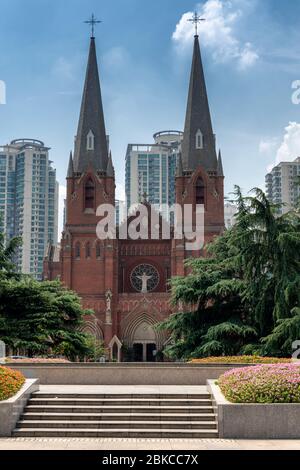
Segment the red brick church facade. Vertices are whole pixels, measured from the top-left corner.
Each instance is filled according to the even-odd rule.
[[[142,240],[119,239],[118,231],[115,239],[99,240],[96,234],[96,227],[99,221],[96,211],[101,204],[115,204],[115,177],[112,157],[108,147],[103,111],[94,37],[92,36],[74,153],[70,157],[67,178],[66,219],[60,248],[50,246],[44,262],[44,279],[60,278],[65,285],[79,294],[84,307],[94,311],[94,315],[87,319],[84,330],[103,340],[110,353],[111,359],[122,360],[122,346],[131,349],[135,360],[153,361],[156,351],[162,350],[168,338],[166,334],[156,330],[155,325],[169,316],[172,312],[167,282],[172,276],[185,275],[184,260],[189,257],[203,255],[203,252],[187,252],[185,240],[166,239]],[[203,204],[205,209],[204,216],[204,237],[206,243],[224,230],[224,197],[223,192],[224,178],[221,157],[217,155],[208,102],[198,37],[195,36],[193,57],[182,151],[178,163],[176,181],[176,202],[181,205],[190,204]],[[145,269],[150,269],[153,280],[152,287],[143,291],[139,274]]]

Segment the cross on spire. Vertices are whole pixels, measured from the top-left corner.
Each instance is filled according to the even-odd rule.
[[[94,35],[95,25],[102,23],[102,21],[97,20],[94,14],[92,14],[91,18],[88,20],[83,23],[85,23],[90,25],[91,27],[91,37],[94,38]]]
[[[187,21],[192,22],[195,26],[195,36],[198,36],[198,24],[203,21],[205,21],[205,19],[200,17],[196,11],[193,16],[193,18],[187,20]]]

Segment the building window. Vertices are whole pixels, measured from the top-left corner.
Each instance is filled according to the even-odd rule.
[[[88,242],[85,247],[85,252],[86,258],[90,258],[91,256],[91,246],[89,242]]]
[[[196,185],[196,204],[203,205],[205,204],[205,186],[202,178],[200,176],[197,180]]]
[[[100,259],[101,255],[101,247],[99,242],[97,242],[96,245],[96,258],[99,259]]]
[[[75,257],[76,259],[80,259],[80,244],[78,241],[75,246]]]
[[[93,180],[90,178],[89,178],[86,183],[85,188],[85,208],[88,209],[94,209],[95,195],[95,186]]]
[[[90,130],[87,136],[87,150],[94,150],[94,135],[92,131]]]
[[[204,140],[203,135],[200,129],[199,129],[196,134],[196,149],[203,149],[204,144]]]

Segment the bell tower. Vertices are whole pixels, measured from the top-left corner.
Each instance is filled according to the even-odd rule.
[[[67,191],[65,225],[61,247],[62,281],[81,296],[86,307],[92,306],[97,317],[97,304],[100,310],[105,310],[108,292],[110,293],[110,305],[114,304],[114,295],[117,291],[117,257],[116,240],[98,240],[95,228],[101,219],[97,214],[97,208],[103,204],[115,205],[115,174],[107,136],[105,126],[94,34],[90,40],[89,54],[78,126],[75,142],[74,154],[70,153],[67,177]],[[101,329],[109,340],[112,336],[113,318],[107,314],[101,321]],[[91,298],[93,303],[88,305]]]
[[[205,80],[199,42],[198,33],[194,37],[194,43],[192,64],[189,88],[182,149],[177,166],[176,181],[176,202],[182,206],[183,210],[186,204],[193,205],[193,219],[190,224],[194,227],[196,206],[200,205],[204,206],[204,240],[205,244],[224,231],[224,178],[221,152],[217,157],[215,137],[213,130]],[[176,260],[173,275],[184,275],[183,260],[190,257],[202,255],[199,251],[186,252],[186,244],[184,240],[174,240],[174,256]]]

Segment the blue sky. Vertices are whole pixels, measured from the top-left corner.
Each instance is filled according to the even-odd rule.
[[[88,50],[89,30],[83,22],[92,12],[104,22],[97,27],[96,36],[107,132],[110,136],[119,194],[123,192],[125,151],[128,143],[151,143],[154,131],[183,128],[191,60],[193,31],[186,14],[196,10],[208,20],[200,26],[200,38],[214,128],[223,156],[227,195],[237,183],[246,191],[255,186],[263,186],[266,169],[277,161],[297,158],[300,152],[300,106],[292,103],[292,83],[300,78],[300,0],[210,0],[198,2],[188,0],[54,0],[0,0],[0,79],[7,83],[7,105],[0,105],[0,146],[15,138],[28,137],[41,139],[50,147],[59,182],[64,187],[69,152],[72,148],[77,124]]]

